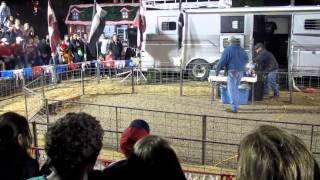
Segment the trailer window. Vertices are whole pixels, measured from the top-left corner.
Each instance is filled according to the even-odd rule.
[[[224,38],[223,41],[223,48],[225,48],[230,45],[229,38]],[[236,43],[234,43],[238,45],[241,46],[241,40],[238,38],[236,38]]]
[[[304,28],[307,30],[320,30],[320,19],[306,19],[304,24]]]
[[[177,26],[176,28],[176,22],[163,22],[162,21],[161,26],[162,31],[172,31],[176,30]]]

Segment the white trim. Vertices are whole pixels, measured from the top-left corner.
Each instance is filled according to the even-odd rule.
[[[202,9],[189,9],[185,10],[186,13],[191,14],[199,14],[218,13],[246,13],[244,14],[251,13],[255,13],[259,14],[268,13],[285,13],[304,12],[319,12],[320,10],[320,6],[271,6],[269,7],[238,7],[228,8],[222,9],[224,8],[208,9],[210,8]]]

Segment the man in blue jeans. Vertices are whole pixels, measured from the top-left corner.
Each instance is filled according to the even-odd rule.
[[[279,87],[276,81],[277,81],[278,63],[274,56],[271,52],[267,51],[262,43],[259,43],[255,45],[255,50],[257,54],[257,55],[253,60],[258,63],[259,66],[261,66],[261,70],[264,76],[264,95],[267,96],[269,95],[269,88],[270,86],[273,91],[273,98],[279,98]]]
[[[228,71],[228,76],[227,80],[228,92],[231,102],[230,101],[231,106],[231,110],[227,110],[228,112],[237,113],[237,111],[239,107],[239,91],[238,87],[245,70],[245,66],[248,62],[248,58],[247,54],[244,49],[240,47],[237,43],[237,38],[236,40],[233,36],[228,41],[232,44],[230,46],[226,47],[221,57],[217,67],[216,74],[217,75],[218,75],[220,70],[225,66]]]

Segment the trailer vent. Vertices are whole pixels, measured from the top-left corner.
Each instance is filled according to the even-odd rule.
[[[307,30],[320,30],[320,19],[306,19],[304,24],[304,28]]]

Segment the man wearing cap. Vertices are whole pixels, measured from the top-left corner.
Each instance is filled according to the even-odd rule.
[[[264,95],[268,96],[269,94],[269,88],[270,86],[274,93],[272,98],[278,98],[279,96],[279,87],[276,81],[277,79],[278,66],[278,62],[277,61],[272,53],[265,49],[264,45],[261,43],[259,43],[255,45],[255,50],[257,54],[253,59],[254,62],[257,62],[258,66],[260,66],[260,68],[263,74],[264,78]]]
[[[230,46],[226,47],[221,57],[217,67],[216,74],[217,75],[218,75],[220,70],[225,66],[228,71],[227,85],[228,93],[230,98],[231,110],[227,110],[228,112],[237,113],[237,111],[239,107],[239,92],[238,87],[245,70],[245,66],[248,62],[248,58],[247,54],[244,49],[240,47],[237,43],[237,40],[233,37],[232,36],[229,40],[231,44]]]

